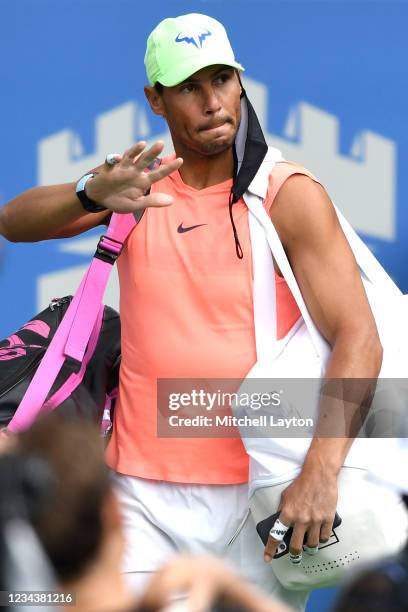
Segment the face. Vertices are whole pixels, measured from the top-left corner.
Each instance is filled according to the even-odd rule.
[[[226,66],[210,66],[197,72],[177,86],[171,87],[164,87],[160,95],[153,87],[146,87],[145,91],[153,111],[167,120],[177,154],[183,156],[188,150],[207,156],[218,154],[232,146],[240,122],[240,98],[241,88],[236,70]]]

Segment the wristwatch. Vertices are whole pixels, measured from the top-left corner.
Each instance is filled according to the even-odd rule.
[[[89,173],[80,178],[76,186],[76,194],[80,201],[84,209],[88,212],[94,213],[104,211],[108,209],[98,204],[89,198],[88,197],[85,191],[85,187],[88,180],[99,174],[94,172],[95,173]]]

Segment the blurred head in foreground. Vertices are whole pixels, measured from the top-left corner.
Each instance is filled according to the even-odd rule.
[[[91,424],[70,419],[64,419],[53,416],[40,421],[29,430],[20,435],[15,453],[43,458],[50,467],[55,480],[49,494],[48,501],[39,517],[33,522],[42,543],[60,579],[64,581],[71,580],[78,577],[94,559],[102,546],[104,522],[104,508],[110,496],[110,488],[108,472],[103,461],[103,446],[97,432]]]
[[[28,529],[23,530],[32,540],[35,533],[43,550],[34,545],[34,555],[27,555],[28,543],[27,536],[16,558],[19,562],[18,580],[12,583],[16,590],[21,589],[20,577],[28,573],[31,580],[29,590],[60,591],[75,593],[76,603],[74,609],[78,612],[141,612],[171,609],[174,595],[185,593],[191,612],[215,609],[228,611],[237,610],[252,612],[290,612],[285,606],[270,599],[236,575],[217,558],[178,557],[158,572],[137,602],[125,586],[121,572],[123,538],[117,502],[112,493],[108,471],[103,460],[103,444],[98,431],[91,423],[71,418],[61,417],[55,413],[33,424],[31,429],[15,437],[5,453],[0,456],[0,533],[18,517],[22,519],[10,540],[13,547],[16,535],[25,524]],[[59,583],[52,584],[53,577],[47,570],[44,551],[52,565]],[[38,565],[42,565],[41,572],[35,571]],[[39,582],[33,583],[33,574]]]
[[[0,480],[2,460],[20,466],[16,473],[23,483],[19,490],[18,498],[11,490],[9,497],[10,505],[15,497],[16,511],[30,522],[55,572],[58,582],[66,591],[75,591],[77,595],[78,609],[121,609],[133,600],[125,588],[120,571],[120,566],[123,550],[123,538],[118,505],[112,491],[108,471],[103,458],[103,443],[96,426],[83,420],[61,417],[54,413],[34,424],[31,429],[18,435],[9,451],[0,458]],[[41,470],[36,472],[36,487],[30,486],[35,479],[28,473],[34,464],[43,465],[43,483],[41,483]]]

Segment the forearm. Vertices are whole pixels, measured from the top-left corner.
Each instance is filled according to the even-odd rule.
[[[369,405],[369,396],[373,393],[382,362],[382,351],[374,321],[359,325],[353,323],[353,330],[331,336],[333,349],[320,396],[319,413],[314,435],[299,475],[282,493],[280,520],[286,525],[294,527],[290,543],[290,549],[293,554],[302,554],[304,539],[306,533],[308,547],[317,549],[319,542],[327,542],[330,536],[338,500],[338,486],[337,477],[356,434],[364,418],[360,408]],[[270,561],[274,556],[280,543],[270,535],[265,550],[265,560]]]
[[[34,242],[59,237],[75,235],[98,225],[102,223],[108,212],[96,213],[89,214],[83,207],[76,194],[76,182],[70,183],[36,187],[19,194],[0,209],[0,234],[12,242]],[[99,179],[105,176],[106,170],[105,163],[89,171],[97,173]],[[68,227],[68,231],[63,230]]]
[[[73,222],[86,214],[75,192],[75,182],[61,185],[38,187],[29,190],[19,195],[5,205],[0,211],[0,233],[7,239],[13,242],[29,242],[42,240],[52,237],[60,228]]]
[[[369,406],[370,400],[374,392],[382,361],[382,349],[376,332],[363,335],[357,335],[352,339],[348,333],[338,337],[334,345],[322,388],[320,400],[318,421],[315,435],[312,441],[304,463],[306,469],[310,464],[315,469],[317,465],[322,469],[337,474],[343,464],[348,452],[366,417]]]

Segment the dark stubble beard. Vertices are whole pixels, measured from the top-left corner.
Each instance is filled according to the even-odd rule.
[[[203,143],[197,152],[198,152],[205,156],[213,156],[218,155],[230,149],[233,145],[234,139],[228,142],[220,143]]]

